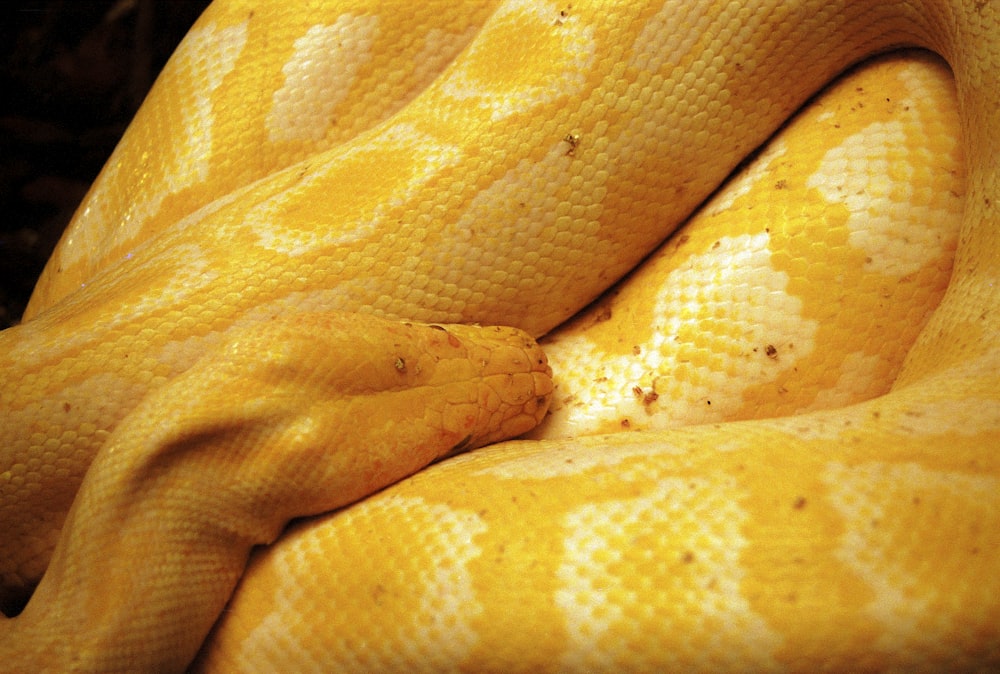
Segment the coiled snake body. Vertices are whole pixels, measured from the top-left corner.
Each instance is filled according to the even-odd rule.
[[[23,324],[1,335],[0,598],[13,616],[0,629],[0,668],[61,671],[242,670],[480,671],[780,671],[987,670],[1000,667],[1000,343],[1000,9],[991,1],[858,2],[354,3],[215,2],[188,35],[89,194],[40,280]],[[629,281],[546,339],[554,376],[535,341],[577,313],[635,266],[813,94],[852,63],[902,45],[940,53],[954,73],[965,162],[964,177],[937,64],[887,61],[823,96]],[[437,458],[530,431],[532,439],[499,443],[419,470]]]

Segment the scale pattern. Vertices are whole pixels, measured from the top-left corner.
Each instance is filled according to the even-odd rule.
[[[542,2],[423,3],[407,9],[361,0],[315,6],[217,0],[191,30],[88,195],[40,280],[22,325],[0,334],[0,410],[0,601],[7,612],[28,605],[0,627],[0,653],[12,669],[136,671],[273,669],[366,671],[983,670],[1000,667],[1000,464],[991,449],[1000,443],[1000,176],[1000,10],[991,2]],[[726,189],[713,193],[739,163],[846,66],[898,45],[926,47],[949,63],[955,91],[927,55],[878,63],[815,99]],[[420,470],[435,458],[524,433],[533,439],[495,444]],[[342,508],[284,531],[288,520]],[[649,254],[703,202],[683,231]],[[643,260],[643,265],[597,303],[591,303]]]

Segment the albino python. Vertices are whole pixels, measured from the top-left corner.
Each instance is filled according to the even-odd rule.
[[[22,324],[0,335],[0,543],[0,668],[12,671],[420,671],[986,671],[1000,667],[1000,213],[1000,9],[993,0],[665,2],[296,3],[219,1],[210,7],[179,48],[75,217],[41,278]],[[822,95],[629,280],[555,332],[643,259],[806,101],[849,65],[899,46],[921,46],[945,58],[955,78],[953,95],[938,63],[921,55],[877,63]],[[419,470],[437,458],[530,431],[530,438],[494,444]]]

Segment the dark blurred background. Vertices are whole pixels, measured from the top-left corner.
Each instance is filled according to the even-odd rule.
[[[208,4],[208,0],[52,0],[0,3],[0,245],[0,330],[18,322],[37,276],[91,181],[95,178],[159,72],[183,35]]]

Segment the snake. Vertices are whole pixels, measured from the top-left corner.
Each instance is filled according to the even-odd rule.
[[[988,671],[1000,669],[1000,254],[1000,9],[992,0],[550,2],[543,0],[399,3],[358,0],[321,3],[215,0],[183,40],[78,210],[39,280],[21,324],[0,333],[0,609],[0,670],[27,671]]]

